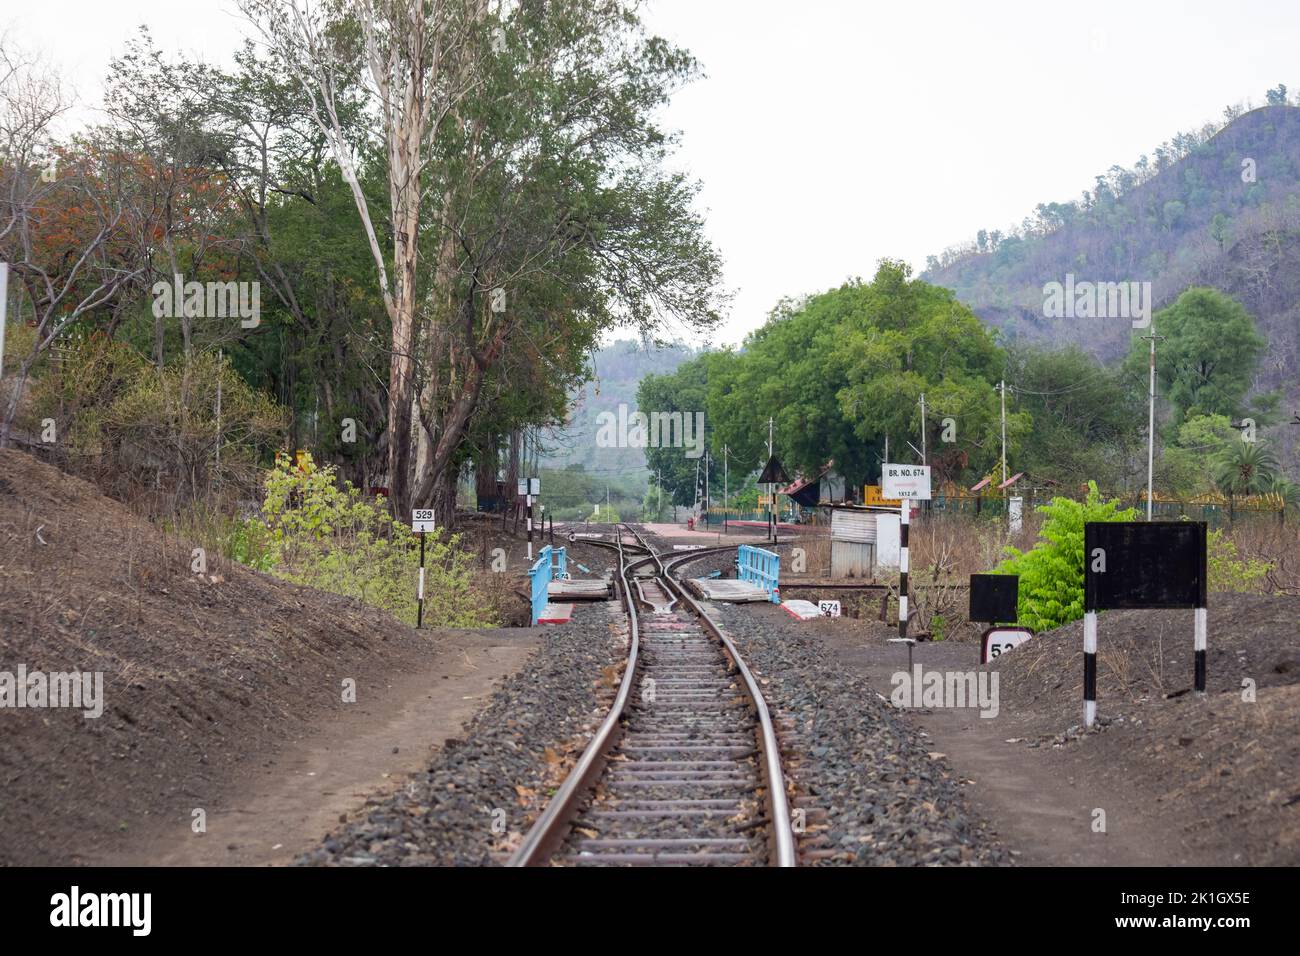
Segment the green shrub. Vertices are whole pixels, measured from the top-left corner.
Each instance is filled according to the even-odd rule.
[[[1264,579],[1273,566],[1267,561],[1239,557],[1237,546],[1220,529],[1209,532],[1207,543],[1208,559],[1208,587],[1210,591],[1224,591],[1264,593]]]
[[[1084,556],[1084,526],[1086,522],[1127,521],[1137,518],[1136,509],[1121,510],[1119,501],[1103,501],[1094,482],[1090,482],[1088,495],[1084,503],[1058,497],[1037,509],[1045,518],[1039,532],[1039,540],[1028,553],[1008,546],[1009,557],[994,568],[994,573],[1019,574],[1019,623],[1037,632],[1053,629],[1083,616]]]
[[[275,556],[275,574],[288,580],[356,598],[413,625],[416,621],[419,540],[407,525],[394,521],[382,498],[367,498],[349,482],[336,485],[334,466],[318,468],[307,454],[297,463],[281,452],[267,478],[262,522]],[[459,536],[437,532],[426,535],[426,595],[424,621],[431,626],[477,627],[495,624],[487,601],[472,587],[472,556],[461,547]],[[255,550],[260,544],[250,530],[249,543]]]

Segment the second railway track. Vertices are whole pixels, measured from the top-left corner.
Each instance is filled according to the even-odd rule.
[[[670,573],[673,566],[729,548],[700,550],[666,562],[634,531],[635,545],[616,534],[620,587],[629,617],[629,657],[613,707],[569,775],[509,861],[510,865],[795,865],[795,847],[775,732],[759,686],[731,642]],[[632,548],[645,554],[627,557]]]

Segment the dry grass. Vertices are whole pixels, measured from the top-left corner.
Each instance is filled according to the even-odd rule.
[[[1294,523],[1286,524],[1271,519],[1263,521],[1257,520],[1240,521],[1225,527],[1226,536],[1236,545],[1240,557],[1266,561],[1273,567],[1265,578],[1265,593],[1300,594],[1300,526]]]

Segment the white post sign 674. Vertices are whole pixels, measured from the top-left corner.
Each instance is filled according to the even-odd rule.
[[[841,616],[841,603],[837,600],[820,600],[817,607],[823,616],[828,617],[837,618]]]

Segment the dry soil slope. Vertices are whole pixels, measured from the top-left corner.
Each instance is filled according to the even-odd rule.
[[[251,754],[262,754],[342,706],[342,680],[353,677],[364,693],[366,681],[427,653],[429,638],[358,602],[289,584],[210,557],[208,576],[191,573],[191,544],[166,535],[87,484],[15,450],[0,450],[0,671],[101,671],[106,705],[98,720],[67,709],[0,709],[0,864],[68,863],[119,845],[161,823],[188,826],[191,809],[224,785]]]
[[[1206,696],[1190,692],[1193,678],[1193,623],[1191,611],[1116,611],[1100,616],[1098,640],[1098,709],[1108,724],[1099,734],[1062,742],[1059,736],[1082,719],[1082,622],[1077,622],[1036,637],[990,666],[999,668],[1001,707],[1033,741],[1049,747],[1058,741],[1079,773],[1125,779],[1149,795],[1150,804],[1180,823],[1187,842],[1227,862],[1256,865],[1300,865],[1300,596],[1214,593],[1210,598]],[[1253,682],[1253,701],[1244,682]]]

